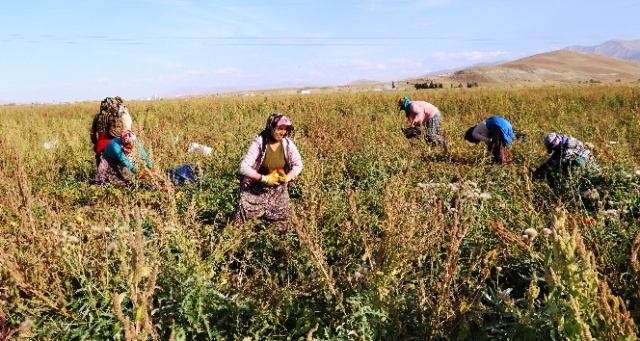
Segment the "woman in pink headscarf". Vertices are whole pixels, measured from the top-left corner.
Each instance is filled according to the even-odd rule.
[[[101,158],[96,175],[95,184],[100,185],[109,182],[113,182],[122,185],[129,185],[131,182],[126,175],[126,169],[135,174],[139,172],[138,168],[134,164],[136,157],[136,149],[138,149],[141,156],[145,162],[147,167],[151,169],[153,165],[146,151],[135,135],[131,130],[124,130],[119,137],[117,137],[111,140],[101,153],[100,158]],[[140,172],[141,177],[144,177],[144,172]]]
[[[236,217],[236,223],[241,226],[246,222],[256,218],[263,218],[271,222],[280,223],[283,229],[287,229],[286,223],[290,214],[290,207],[288,189],[288,183],[296,178],[300,173],[303,167],[301,156],[294,142],[289,138],[294,129],[292,122],[289,118],[279,113],[275,113],[269,116],[264,130],[254,139],[240,164],[239,171],[242,176],[238,198]]]

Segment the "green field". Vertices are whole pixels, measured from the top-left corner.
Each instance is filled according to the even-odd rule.
[[[131,188],[90,185],[96,171],[88,132],[99,102],[0,107],[0,305],[0,340],[428,340],[637,340],[640,320],[640,119],[640,88],[636,86],[586,86],[525,89],[457,89],[286,96],[216,97],[126,102],[134,120],[134,129],[160,171],[191,162],[206,172],[202,183],[171,189],[163,178],[137,183]],[[286,234],[263,223],[238,229],[231,224],[238,186],[238,166],[251,140],[261,130],[268,115],[276,111],[286,113],[296,125],[293,138],[303,156],[304,168],[295,185],[293,228]],[[530,170],[546,160],[543,137],[554,130],[593,144],[595,155],[604,170],[598,201],[585,203],[581,198],[584,182],[569,180],[556,186],[530,178]],[[430,149],[420,139],[406,140],[400,131],[406,119],[396,106],[397,97],[405,96],[434,103],[443,114],[443,130],[450,146],[450,158],[437,148]],[[529,139],[513,143],[509,165],[495,167],[484,147],[463,141],[466,128],[496,113],[507,118]],[[213,147],[212,155],[185,152],[190,141]],[[522,238],[525,229],[535,228],[539,235],[531,242]]]

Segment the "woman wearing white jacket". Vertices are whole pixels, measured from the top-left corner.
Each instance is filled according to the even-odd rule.
[[[120,104],[118,111],[118,115],[119,119],[121,122],[122,126],[122,130],[131,130],[132,128],[132,118],[129,112],[127,107],[123,104]]]

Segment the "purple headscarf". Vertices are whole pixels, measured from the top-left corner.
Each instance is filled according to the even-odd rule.
[[[273,113],[268,117],[263,133],[267,133],[267,136],[272,136],[273,131],[278,127],[283,125],[287,127],[287,132],[285,137],[289,137],[293,131],[294,127],[291,121],[288,117],[283,114],[279,113]]]
[[[558,147],[558,146],[563,145],[567,142],[568,138],[568,136],[564,134],[559,134],[554,132],[550,132],[545,138],[544,143],[548,153],[552,153],[552,151]]]

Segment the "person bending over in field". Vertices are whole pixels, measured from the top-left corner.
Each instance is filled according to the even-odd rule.
[[[119,96],[105,98],[100,104],[100,111],[94,116],[90,135],[91,141],[94,146],[96,165],[98,167],[100,166],[101,154],[105,147],[109,144],[111,140],[119,136],[123,128],[122,122],[119,118],[119,111],[123,102]]]
[[[493,154],[493,162],[499,164],[503,165],[507,163],[508,149],[516,137],[516,135],[510,122],[504,118],[499,116],[493,116],[469,128],[466,132],[464,138],[467,141],[476,144],[482,141],[482,142],[486,143],[488,150]]]
[[[423,101],[411,101],[409,97],[405,97],[398,100],[398,104],[399,110],[404,110],[407,120],[407,130],[417,127],[424,126],[426,130],[424,140],[429,145],[437,145],[442,146],[445,153],[448,153],[448,147],[446,142],[441,133],[441,114],[438,108],[429,102]]]
[[[289,229],[286,225],[290,215],[290,206],[288,190],[288,183],[299,175],[303,167],[301,156],[294,142],[289,138],[295,128],[289,118],[279,113],[275,113],[269,116],[264,130],[253,140],[240,164],[239,171],[242,176],[238,198],[236,216],[236,224],[241,225],[255,218],[261,217],[270,222],[276,223],[284,230]]]
[[[131,181],[126,173],[127,168],[132,174],[140,174],[140,178],[144,179],[145,175],[144,171],[139,171],[135,164],[137,156],[136,149],[139,153],[148,168],[151,172],[153,165],[146,151],[135,135],[131,130],[125,130],[117,137],[110,141],[101,154],[101,161],[95,179],[95,184],[100,185],[104,184],[108,182],[113,182],[125,186],[130,185]]]
[[[591,175],[600,175],[600,168],[591,151],[584,143],[573,137],[568,135],[551,132],[545,137],[544,142],[547,152],[552,155],[548,160],[536,169],[534,176],[539,177],[544,176],[549,170],[559,170],[566,175],[579,170]]]
[[[127,130],[132,130],[132,118],[127,107],[124,103],[119,104],[118,113],[118,118],[120,122],[122,131]],[[116,97],[117,99],[121,97]],[[120,101],[122,101],[121,98]]]

